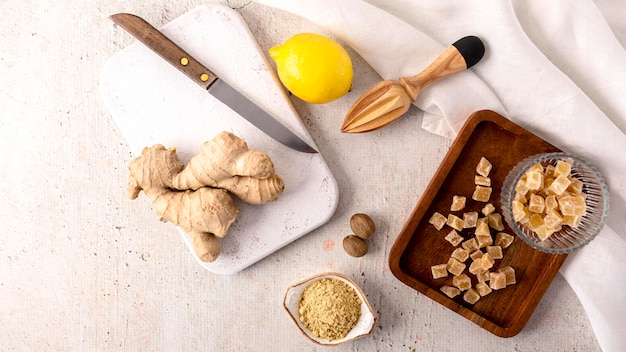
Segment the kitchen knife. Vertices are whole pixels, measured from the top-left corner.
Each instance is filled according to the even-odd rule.
[[[124,13],[110,15],[111,20],[124,29],[145,45],[181,71],[216,98],[268,135],[279,142],[297,151],[309,153],[317,153],[317,151],[267,113],[221,79],[214,73],[200,63],[145,20],[135,15]]]

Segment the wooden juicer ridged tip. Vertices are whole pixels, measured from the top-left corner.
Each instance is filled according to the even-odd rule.
[[[412,77],[402,77],[398,81],[390,80],[385,80],[373,86],[357,99],[347,113],[341,128],[341,132],[352,133],[369,132],[383,127],[397,120],[407,112],[411,104],[426,86],[450,75],[468,69],[480,61],[484,54],[485,49],[481,40],[474,36],[468,36],[458,40],[450,46],[441,54],[422,72]]]

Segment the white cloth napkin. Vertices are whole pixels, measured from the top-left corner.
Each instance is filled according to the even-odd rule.
[[[385,79],[414,75],[422,70],[451,43],[466,35],[476,35],[484,41],[487,54],[474,68],[438,82],[426,88],[414,104],[423,111],[423,127],[434,133],[453,138],[473,111],[491,108],[565,151],[579,155],[593,162],[606,179],[610,190],[611,206],[608,223],[593,242],[570,255],[562,267],[561,272],[578,296],[587,313],[600,345],[604,351],[623,351],[626,345],[626,176],[626,100],[621,96],[626,89],[626,51],[621,43],[626,43],[626,29],[622,23],[626,13],[626,6],[609,1],[529,0],[494,2],[459,0],[436,2],[428,0],[363,1],[359,0],[254,0],[259,3],[281,9],[303,17],[327,29],[355,50]]]

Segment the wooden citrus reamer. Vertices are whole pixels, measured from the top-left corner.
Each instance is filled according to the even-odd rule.
[[[460,39],[451,45],[441,54],[423,71],[413,77],[402,77],[398,81],[390,80],[385,80],[373,86],[357,99],[347,113],[341,128],[341,132],[352,133],[367,132],[381,128],[397,120],[407,112],[411,104],[425,87],[432,83],[455,73],[468,69],[480,61],[484,54],[485,49],[481,40],[474,36],[468,36]]]

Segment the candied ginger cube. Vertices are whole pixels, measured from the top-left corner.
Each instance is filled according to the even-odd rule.
[[[464,196],[460,196],[454,195],[456,196],[453,196],[452,204],[450,208],[451,211],[459,211],[465,208],[466,201],[466,197]]]
[[[488,202],[493,188],[477,185],[473,193],[472,198],[473,200],[481,202]]]
[[[532,214],[529,219],[529,224],[530,228],[534,231],[540,227],[545,225],[543,218],[540,214]]]
[[[557,195],[561,195],[568,188],[571,183],[571,182],[567,176],[561,175],[560,174],[548,188],[548,191]]]
[[[565,225],[567,225],[573,228],[575,228],[579,226],[581,222],[582,218],[582,216],[565,216],[564,215],[562,224]]]
[[[513,213],[513,217],[516,222],[519,222],[526,217],[525,206],[521,202],[517,201],[513,201],[511,204],[512,211]]]
[[[491,236],[492,235],[477,235],[475,236],[477,244],[479,248],[484,248],[488,246],[489,245],[493,244],[493,240]]]
[[[563,219],[558,210],[554,210],[546,215],[544,218],[544,222],[546,226],[550,229],[555,229],[562,223]]]
[[[498,290],[506,287],[506,274],[501,272],[491,272],[490,275],[490,285],[489,285],[492,290]]]
[[[545,203],[544,198],[539,195],[535,194],[532,194],[530,198],[528,206],[528,210],[531,212],[536,213],[543,213],[543,212],[545,208]]]
[[[483,269],[486,270],[491,269],[495,263],[495,260],[493,259],[489,253],[486,253],[479,259],[482,264]]]
[[[464,221],[463,228],[472,228],[477,226],[478,214],[477,212],[468,212],[463,214],[463,219]]]
[[[476,275],[476,277],[479,283],[484,283],[490,280],[490,272],[488,271],[482,271]]]
[[[495,230],[500,231],[504,230],[504,226],[502,218],[502,215],[498,213],[492,213],[488,215],[488,225]]]
[[[514,196],[513,200],[519,202],[523,204],[525,204],[527,203],[527,199],[525,195],[519,194],[521,193],[516,192],[514,195]]]
[[[460,232],[463,228],[463,220],[461,219],[457,216],[449,213],[446,224],[454,229]]]
[[[525,181],[521,180],[516,184],[515,188],[514,188],[516,193],[522,195],[520,196],[525,196],[528,192],[530,190]]]
[[[576,216],[584,216],[586,213],[586,203],[585,198],[582,194],[577,196],[573,196],[574,214]]]
[[[452,252],[451,257],[456,259],[461,262],[465,262],[469,257],[469,251],[465,250],[467,249],[459,248],[457,248]]]
[[[470,253],[475,251],[479,249],[477,242],[475,238],[471,238],[461,243],[461,246],[465,249],[469,251]]]
[[[527,174],[529,172],[539,172],[544,173],[544,168],[542,164],[541,163],[537,163],[533,165],[527,170]]]
[[[480,249],[478,249],[470,253],[470,257],[474,262],[477,259],[481,258],[484,254]]]
[[[580,194],[583,192],[583,188],[584,184],[582,181],[570,176],[569,178],[571,182],[567,190],[573,193],[574,194]]]
[[[462,291],[465,291],[471,288],[471,279],[465,274],[461,274],[453,277],[453,285]]]
[[[543,185],[544,180],[543,179],[543,172],[541,171],[531,171],[529,170],[526,174],[527,178],[525,183],[527,188],[530,190],[539,190]]]
[[[431,217],[428,222],[433,225],[437,230],[441,230],[446,223],[447,219],[445,216],[438,212],[435,212]]]
[[[476,291],[481,295],[479,296],[483,297],[492,292],[492,289],[484,282],[480,282],[475,285],[475,286]]]
[[[574,197],[569,195],[566,195],[559,198],[558,199],[559,209],[562,215],[567,216],[572,216],[576,215],[575,212],[575,208]]]
[[[483,269],[483,264],[481,259],[480,258],[478,259],[473,261],[470,265],[468,269],[469,272],[474,275],[478,275],[480,273],[485,271],[484,267]]]
[[[462,274],[466,267],[466,264],[463,263],[454,258],[450,258],[448,261],[447,266],[447,270],[451,273],[456,276]]]
[[[555,195],[549,195],[544,198],[545,207],[544,211],[547,213],[551,212],[552,211],[558,207],[558,203],[556,199]]]
[[[463,295],[463,299],[467,302],[471,304],[474,304],[480,299],[481,295],[473,288],[469,288]]]
[[[476,172],[480,175],[484,177],[488,176],[492,168],[492,164],[484,157],[481,157],[481,158],[479,162],[476,167]]]
[[[501,259],[503,258],[503,254],[502,247],[498,246],[487,246],[486,248],[486,252],[494,259]]]
[[[479,223],[481,224],[477,224],[475,232],[476,237],[477,236],[490,236],[490,232],[488,224],[484,222]]]
[[[448,276],[447,265],[448,264],[441,264],[437,265],[431,266],[431,270],[432,276],[435,279],[443,278]]]
[[[512,243],[514,239],[515,238],[511,235],[504,232],[500,232],[496,234],[496,238],[494,242],[495,246],[499,246],[504,249],[505,248],[509,247]]]
[[[481,212],[483,215],[488,216],[496,211],[495,207],[492,203],[488,203],[482,208]]]
[[[452,244],[453,246],[457,246],[462,242],[464,238],[458,234],[458,233],[455,229],[451,229],[451,231],[445,236],[445,240]]]
[[[558,177],[558,176],[562,175],[568,177],[571,171],[572,166],[573,165],[564,160],[559,160],[556,165],[554,169],[554,176]]]
[[[485,186],[490,187],[491,185],[491,179],[488,177],[481,176],[479,175],[475,175],[475,178],[474,183],[477,185]]]
[[[498,272],[506,274],[505,275],[505,277],[506,285],[516,284],[515,270],[510,266],[506,266],[501,268],[500,269],[499,267]]]
[[[450,298],[453,298],[459,295],[461,292],[458,288],[450,286],[445,285],[440,288],[440,290]]]

